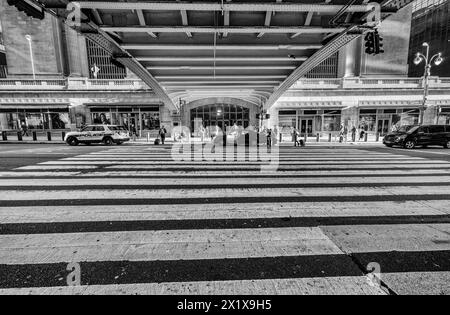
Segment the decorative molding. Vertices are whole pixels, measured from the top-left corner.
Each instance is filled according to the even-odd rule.
[[[331,102],[280,102],[275,105],[275,108],[325,108],[340,107],[344,107],[344,106],[342,102],[335,102],[329,101]]]

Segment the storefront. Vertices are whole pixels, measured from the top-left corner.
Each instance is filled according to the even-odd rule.
[[[395,109],[389,108],[391,109],[359,109],[359,121],[358,125],[359,129],[364,130],[370,133],[379,133],[380,136],[383,136],[395,129],[397,129],[404,125],[416,125],[419,121],[420,112],[418,108],[405,108]]]
[[[160,121],[160,106],[157,105],[153,106],[128,106],[102,107],[90,106],[91,120],[93,124],[108,124],[124,126],[128,130],[134,134],[141,136],[147,132],[159,130],[161,124]]]
[[[441,108],[440,109],[438,119],[438,124],[441,125],[450,125],[450,107],[443,107]]]
[[[69,111],[68,106],[54,107],[36,108],[30,105],[19,108],[14,108],[6,106],[2,106],[0,109],[0,130],[28,130],[33,131],[56,130],[63,130],[70,129]]]
[[[313,110],[280,110],[278,113],[279,129],[283,135],[290,134],[293,128],[297,129],[301,135],[315,136],[318,133],[340,131],[342,109],[329,109],[323,110],[315,109]]]

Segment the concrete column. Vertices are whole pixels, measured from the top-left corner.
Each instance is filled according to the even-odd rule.
[[[84,124],[88,124],[87,125],[92,123],[90,111],[88,107],[84,105],[76,104],[72,104],[70,108],[69,109],[69,115],[71,127],[71,130],[75,130],[79,128]]]
[[[268,111],[268,112],[270,115],[269,125],[272,129],[275,125],[278,128],[279,123],[278,108],[275,108],[275,106],[272,106]],[[256,112],[255,114],[254,116],[256,116]],[[252,117],[254,118],[256,117]]]
[[[342,104],[346,107],[342,110],[341,123],[347,126],[349,130],[350,131],[353,126],[354,126],[358,127],[359,119],[359,114],[358,101],[357,100],[353,101],[347,101]]]
[[[75,31],[71,29],[67,26],[65,26],[65,33],[67,54],[69,67],[70,77],[89,77],[89,68],[87,60],[87,52],[85,38],[79,35]]]
[[[343,77],[355,77],[360,76],[361,70],[361,65],[362,45],[362,38],[355,40],[348,44],[339,51],[338,73],[338,77],[342,78]]]
[[[164,126],[166,129],[168,133],[168,135],[166,136],[170,137],[172,133],[173,125],[173,120],[170,114],[170,110],[165,106],[161,106],[160,109],[160,124]]]
[[[0,113],[0,130],[6,130],[8,129],[7,114],[5,113]]]
[[[437,111],[437,107],[433,106],[430,106],[425,110],[424,115],[424,124],[436,124],[437,116],[438,115]]]

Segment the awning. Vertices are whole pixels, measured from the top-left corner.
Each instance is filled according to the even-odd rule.
[[[63,112],[68,112],[69,106],[69,104],[47,104],[43,105],[29,104],[5,104],[7,105],[0,104],[0,112],[10,112],[28,110],[36,110],[49,111],[47,110],[58,112],[58,111]]]

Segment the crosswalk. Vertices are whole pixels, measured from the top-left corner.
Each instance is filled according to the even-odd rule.
[[[130,146],[110,147],[93,152],[0,172],[0,294],[288,294],[402,294],[419,293],[450,294],[450,162],[404,155],[400,152],[341,147],[280,148],[278,170],[271,173],[260,172],[263,161],[181,161],[172,159],[170,146]],[[374,278],[373,266],[379,266]]]

